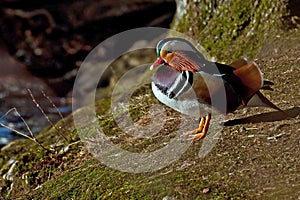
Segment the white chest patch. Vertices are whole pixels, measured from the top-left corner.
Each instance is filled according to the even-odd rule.
[[[201,104],[199,103],[195,95],[189,95],[193,97],[194,98],[185,99],[187,98],[180,98],[180,96],[177,98],[170,98],[166,95],[152,82],[151,84],[152,90],[155,96],[160,102],[177,111],[184,114],[193,116],[206,115],[209,111],[210,113],[210,109],[207,105]],[[192,88],[189,92],[193,93]]]

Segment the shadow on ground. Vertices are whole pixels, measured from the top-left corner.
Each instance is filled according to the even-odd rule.
[[[295,107],[282,111],[277,111],[266,113],[259,114],[251,116],[245,118],[241,118],[227,121],[222,125],[227,126],[232,126],[242,124],[253,123],[268,122],[272,122],[279,121],[291,118],[295,118],[300,115],[300,109],[299,107]]]

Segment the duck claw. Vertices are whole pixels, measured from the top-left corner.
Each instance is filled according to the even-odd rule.
[[[210,121],[211,117],[211,114],[206,115],[208,116],[202,117],[201,118],[198,128],[191,131],[188,131],[183,134],[184,135],[186,135],[191,136],[186,140],[193,140],[195,142],[200,140],[204,138],[206,135],[208,131]]]

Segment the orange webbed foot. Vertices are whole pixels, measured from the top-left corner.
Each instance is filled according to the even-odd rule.
[[[190,139],[189,137],[189,140],[198,141],[204,138],[206,135],[208,131],[210,121],[211,117],[211,114],[206,115],[208,116],[202,117],[201,116],[201,120],[200,120],[198,128],[191,131],[188,131],[183,134],[186,135],[192,135]]]

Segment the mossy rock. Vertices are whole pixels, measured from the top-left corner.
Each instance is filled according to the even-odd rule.
[[[258,51],[263,44],[263,42],[279,34],[284,26],[288,23],[286,16],[288,17],[287,2],[282,0],[277,0],[273,1],[269,0],[265,0],[245,1],[241,0],[221,1],[210,0],[206,1],[187,1],[185,8],[178,12],[173,22],[173,27],[178,31],[189,35],[201,44],[208,52],[213,57],[217,57],[219,61],[225,62],[229,62],[242,56],[247,57],[251,59],[255,58]],[[186,1],[177,1],[178,4],[182,4]]]

